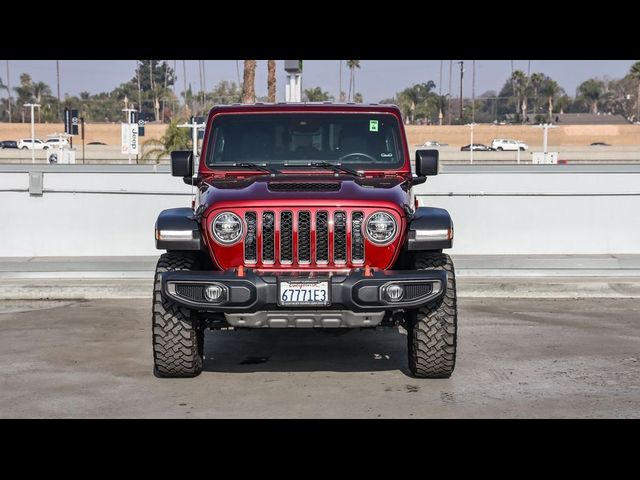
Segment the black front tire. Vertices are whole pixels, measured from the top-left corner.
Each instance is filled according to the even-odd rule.
[[[407,320],[408,366],[412,376],[420,378],[449,378],[454,371],[456,359],[457,339],[457,303],[455,273],[453,263],[449,255],[441,253],[420,252],[415,254],[413,267],[418,270],[445,270],[447,274],[447,284],[444,294],[426,307],[409,311]]]
[[[203,363],[204,331],[197,318],[191,310],[164,298],[161,293],[161,281],[160,274],[167,271],[186,270],[198,270],[199,260],[196,254],[191,252],[169,252],[160,256],[156,269],[154,284],[152,314],[152,324],[153,330],[152,339],[155,374],[160,377],[194,377],[202,373]]]

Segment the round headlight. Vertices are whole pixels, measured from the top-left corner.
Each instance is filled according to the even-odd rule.
[[[368,219],[366,223],[366,230],[367,236],[373,243],[380,244],[386,244],[393,240],[397,231],[397,227],[395,219],[391,214],[384,212],[374,212]]]
[[[211,228],[214,239],[220,243],[228,245],[235,243],[241,238],[243,231],[243,223],[239,216],[231,212],[224,212],[217,215],[213,221]]]

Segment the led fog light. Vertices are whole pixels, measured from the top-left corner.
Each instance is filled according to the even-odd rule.
[[[204,291],[204,295],[207,301],[212,302],[216,302],[221,300],[224,296],[225,291],[223,287],[219,285],[213,284],[215,285],[210,285],[206,287]]]
[[[397,284],[389,284],[384,289],[384,295],[388,301],[395,302],[399,301],[403,298],[404,294],[404,289],[401,285]]]

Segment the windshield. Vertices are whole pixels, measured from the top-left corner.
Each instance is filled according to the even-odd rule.
[[[359,170],[396,168],[403,164],[398,122],[392,114],[353,114],[331,113],[312,114],[284,113],[262,114],[230,114],[217,116],[214,122],[206,160],[208,166],[220,166],[243,162],[273,164],[281,166],[318,161],[352,165]]]

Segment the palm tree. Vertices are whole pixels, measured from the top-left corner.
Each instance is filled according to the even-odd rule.
[[[634,79],[638,81],[638,93],[636,98],[637,112],[635,120],[636,122],[640,121],[640,61],[636,61],[632,66],[630,70],[630,74]]]
[[[141,159],[153,158],[158,164],[161,157],[169,156],[172,151],[177,150],[186,150],[191,148],[191,136],[188,129],[184,128],[178,128],[179,119],[172,119],[166,130],[165,134],[159,139],[151,139],[145,142],[142,146],[142,152]]]
[[[535,73],[530,76],[530,83],[533,95],[534,103],[534,115],[537,114],[538,106],[538,95],[539,91],[545,80],[545,75],[541,73]]]
[[[32,89],[33,95],[36,101],[36,103],[42,105],[43,99],[44,96],[51,95],[51,90],[49,86],[45,83],[40,81],[41,82],[36,82],[32,83]],[[38,123],[41,123],[41,110],[43,109],[38,109]]]
[[[516,118],[520,118],[520,114],[519,111],[521,106],[520,103],[522,97],[523,99],[522,108],[523,116],[521,119],[524,124],[526,117],[526,91],[528,84],[528,79],[524,72],[520,70],[517,70],[512,73],[511,79],[513,87],[514,92],[516,96]]]
[[[1,78],[0,79],[0,90],[6,90],[8,98],[7,99],[7,103],[9,107],[9,111],[10,113],[10,92],[8,86],[4,84]],[[9,119],[8,121],[11,122],[11,117],[9,113]]]
[[[605,94],[604,89],[604,85],[602,81],[594,79],[589,79],[582,83],[578,88],[578,93],[587,101],[591,103],[591,111],[594,115],[598,113],[598,105],[601,100]]]
[[[435,88],[435,83],[430,80],[427,83],[417,84],[402,91],[398,96],[399,102],[405,116],[408,117],[410,123],[414,123],[416,109],[423,107],[427,109],[431,100],[435,100],[435,94],[431,90]]]
[[[558,97],[564,94],[564,90],[561,88],[557,82],[548,77],[547,76],[540,89],[541,93],[546,97],[548,104],[548,121],[551,122],[553,117],[553,112],[554,100]]]
[[[352,92],[355,93],[355,69],[360,69],[360,60],[347,60],[346,64],[350,71],[350,79],[348,95],[348,101],[352,101]]]
[[[311,102],[315,102],[328,101],[332,98],[327,91],[323,91],[320,86],[304,90],[304,96],[307,101]]]
[[[268,60],[268,101],[272,103],[276,102],[276,60]]]
[[[243,82],[242,99],[242,103],[255,103],[255,80],[256,64],[256,60],[244,60],[244,75]]]

